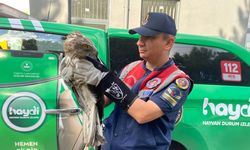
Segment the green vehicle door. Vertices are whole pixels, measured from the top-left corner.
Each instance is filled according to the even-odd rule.
[[[58,73],[58,57],[53,54],[46,54],[30,52],[8,51],[0,51],[0,68],[5,68],[1,71],[0,78],[0,104],[2,117],[0,119],[0,131],[2,134],[0,135],[1,143],[1,147],[7,149],[53,149],[57,149],[57,141],[56,134],[57,130],[56,115],[46,115],[46,110],[48,109],[55,108],[57,104],[56,101],[57,97],[58,83],[57,77]],[[49,131],[50,136],[46,135]]]

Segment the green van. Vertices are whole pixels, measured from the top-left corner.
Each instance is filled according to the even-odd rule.
[[[81,120],[81,113],[74,95],[59,77],[58,66],[62,56],[64,37],[68,34],[74,31],[79,31],[93,41],[98,50],[99,56],[108,67],[113,71],[118,72],[129,62],[139,59],[136,42],[139,37],[138,35],[129,35],[126,29],[109,29],[105,31],[98,29],[80,26],[47,22],[42,22],[34,20],[24,20],[8,18],[0,18],[0,63],[1,68],[0,81],[0,129],[1,149],[20,150],[67,150],[75,148],[80,145],[78,137],[83,120]],[[250,135],[250,52],[238,45],[221,38],[215,37],[210,37],[182,34],[178,34],[176,38],[176,42],[171,52],[171,56],[179,67],[191,76],[195,83],[194,88],[187,101],[180,112],[173,135],[173,140],[170,150],[248,150],[250,145],[248,142],[248,135]],[[72,101],[68,102],[69,106],[65,109],[61,104],[64,102],[62,96],[68,91],[72,97]],[[109,115],[113,108],[113,104],[105,109],[105,118]],[[77,123],[72,125],[72,121]]]

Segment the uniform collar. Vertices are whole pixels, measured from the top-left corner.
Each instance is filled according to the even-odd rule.
[[[154,71],[159,71],[163,70],[167,68],[173,64],[174,64],[174,62],[172,58],[169,58],[169,59],[163,66],[155,68]],[[146,61],[144,61],[143,64],[143,68],[146,72],[150,71],[151,72],[150,70],[146,68]]]

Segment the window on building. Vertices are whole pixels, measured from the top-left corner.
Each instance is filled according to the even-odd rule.
[[[142,0],[142,7],[141,20],[142,22],[145,18],[148,12],[161,12],[166,13],[174,18],[177,25],[178,25],[178,18],[179,8],[180,0]]]
[[[108,18],[109,0],[71,0],[71,20],[72,24],[75,24],[88,26],[100,28],[105,29],[108,23]]]
[[[179,68],[185,72],[193,79],[195,84],[208,84],[223,85],[227,85],[250,86],[250,77],[249,79],[250,70],[249,66],[245,62],[235,55],[229,52],[222,49],[217,48],[200,46],[181,44],[175,44],[171,52],[171,56],[174,60],[176,64]]]

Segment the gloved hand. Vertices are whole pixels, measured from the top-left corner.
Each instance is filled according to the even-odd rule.
[[[92,58],[88,57],[87,56],[85,60],[78,60],[82,62],[78,64],[85,64],[76,66],[77,70],[78,70],[75,75],[75,76],[84,77],[86,81],[86,83],[97,86],[97,88],[101,90],[106,96],[120,106],[122,109],[127,110],[133,103],[136,98],[136,95],[130,91],[130,89],[112,72],[108,71],[108,69],[102,64],[98,61]]]
[[[75,70],[74,68],[73,78],[76,80],[80,79],[84,81],[85,83],[96,86],[97,87],[102,79],[108,74],[108,69],[105,70],[100,68],[97,69],[94,65],[95,64],[85,59],[78,59],[75,63]],[[97,61],[91,58],[92,61],[101,65],[100,67],[106,67]],[[90,59],[90,57],[87,58]]]

